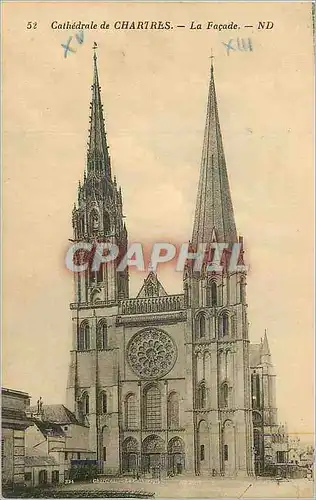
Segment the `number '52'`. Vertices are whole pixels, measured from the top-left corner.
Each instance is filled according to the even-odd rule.
[[[31,21],[27,22],[27,29],[37,29],[37,22],[35,21]]]

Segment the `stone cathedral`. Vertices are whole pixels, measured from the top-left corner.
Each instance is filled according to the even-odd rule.
[[[260,345],[255,348],[256,364],[265,363],[266,387],[257,378],[260,371],[251,366],[248,330],[246,292],[246,272],[230,271],[224,264],[222,272],[209,272],[204,266],[197,272],[188,261],[184,270],[182,294],[168,295],[155,272],[150,272],[136,298],[129,298],[129,270],[117,271],[118,261],[111,261],[95,272],[89,268],[81,273],[75,273],[74,301],[71,305],[73,334],[67,390],[67,405],[82,424],[89,427],[89,448],[95,452],[101,474],[122,474],[137,470],[144,475],[155,468],[164,473],[180,473],[235,476],[253,474],[256,462],[263,460],[268,425],[276,425],[276,412],[272,391],[274,374],[268,354],[260,358]],[[94,69],[87,159],[83,182],[79,185],[77,202],[72,211],[73,237],[76,242],[108,241],[117,245],[124,251],[128,244],[128,233],[124,222],[122,191],[111,171],[111,162],[103,114],[96,55],[94,53]],[[230,245],[243,240],[237,234],[224,153],[212,65],[211,69],[199,184],[191,244],[194,249],[201,243],[224,242]],[[261,390],[265,390],[265,412],[262,407]],[[254,413],[257,432],[254,443]],[[251,383],[251,370],[256,378]],[[243,263],[243,251],[239,259]],[[230,252],[228,247],[223,258]]]

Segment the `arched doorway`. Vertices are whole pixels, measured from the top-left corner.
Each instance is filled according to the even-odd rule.
[[[165,445],[164,440],[160,437],[156,435],[150,435],[145,438],[142,444],[142,468],[144,472],[150,472],[157,468],[161,469],[165,468]]]
[[[182,439],[178,437],[174,437],[169,441],[168,446],[168,473],[175,474],[181,474],[185,467],[185,450],[184,443]]]
[[[137,441],[134,437],[129,437],[124,440],[122,447],[122,465],[123,473],[134,473],[138,471],[139,465],[139,446]]]
[[[225,475],[230,477],[234,475],[236,470],[236,461],[235,438],[235,429],[232,420],[226,420],[223,426],[222,441],[222,463],[223,471]]]
[[[48,480],[47,470],[40,470],[39,473],[39,483],[40,485],[47,484]]]
[[[254,428],[253,431],[254,453],[255,474],[258,475],[256,476],[261,475],[264,471],[264,454],[263,437],[263,433],[262,428]]]
[[[208,425],[205,420],[201,420],[198,425],[197,456],[197,469],[200,474],[208,474],[210,470],[210,435]]]

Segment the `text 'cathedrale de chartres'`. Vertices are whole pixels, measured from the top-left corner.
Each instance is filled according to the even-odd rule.
[[[175,25],[170,21],[164,21],[160,20],[150,21],[146,20],[140,21],[130,20],[117,20],[112,23],[104,21],[98,24],[93,21],[87,23],[82,21],[67,21],[61,22],[54,20],[51,24],[51,28],[54,30],[95,30],[100,29],[104,30],[112,28],[116,30],[171,30],[175,28],[188,28],[191,30],[201,30],[203,29],[220,31],[225,30],[239,30],[242,26],[232,21],[221,23],[216,23],[213,21],[208,21],[203,23],[193,20],[186,24],[179,24]],[[273,22],[269,21],[259,21],[256,27],[258,29],[271,29],[273,26]],[[255,27],[249,25],[245,27]]]

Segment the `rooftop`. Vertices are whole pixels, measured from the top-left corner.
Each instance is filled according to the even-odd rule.
[[[2,387],[1,390],[2,395],[8,395],[17,396],[22,398],[29,399],[30,398],[29,394],[25,392],[12,389]]]
[[[52,405],[42,405],[41,410],[40,416],[42,421],[47,423],[48,422],[62,425],[71,424],[75,424],[79,425],[78,421],[74,414],[67,408],[62,404],[54,404]],[[34,417],[39,416],[37,406],[31,406],[30,411]]]
[[[26,467],[31,466],[37,466],[54,465],[58,465],[58,464],[54,458],[47,455],[42,455],[35,449],[26,447],[25,452],[25,465]]]

